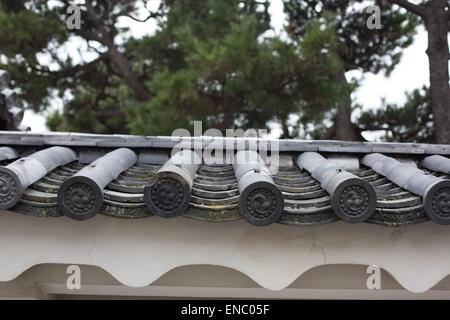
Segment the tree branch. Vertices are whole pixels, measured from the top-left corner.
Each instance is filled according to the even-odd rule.
[[[86,31],[83,29],[75,29],[73,32],[83,38],[88,41],[96,41],[102,44],[103,45],[107,46],[107,45],[103,39],[93,33]]]
[[[448,27],[448,31],[450,32],[450,5],[447,13]]]
[[[150,14],[144,19],[139,19],[130,15],[124,15],[124,17],[127,17],[135,21],[145,23],[143,22],[147,22],[148,20],[152,18],[156,18],[160,16],[160,14],[156,13],[152,13]]]
[[[103,61],[105,61],[106,57],[105,55],[100,55],[98,58],[88,63],[77,65],[71,68],[60,70],[62,71],[50,72],[50,74],[51,74],[57,75],[58,77],[65,76],[63,77],[72,76],[81,71],[84,71],[89,69]]]
[[[427,14],[427,9],[424,7],[420,5],[417,5],[412,3],[407,0],[387,0],[390,2],[396,4],[405,9],[425,19],[425,18]]]
[[[129,86],[133,91],[138,101],[148,101],[151,99],[151,95],[149,91],[134,72],[133,72],[131,64],[126,58],[118,49],[114,42],[114,35],[117,33],[113,23],[111,26],[111,30],[109,32],[96,13],[94,8],[92,5],[92,0],[86,0],[85,6],[89,18],[93,26],[89,31],[83,28],[74,30],[74,33],[89,41],[96,41],[105,46],[108,50],[104,53],[117,69],[117,71],[120,76]]]
[[[90,62],[82,64],[77,65],[69,68],[56,71],[52,71],[47,67],[44,69],[38,68],[32,65],[29,65],[30,68],[35,71],[40,73],[44,73],[49,76],[57,78],[67,77],[71,77],[75,76],[78,72],[83,71],[85,71],[93,67],[106,59],[106,55],[100,55],[98,58]]]

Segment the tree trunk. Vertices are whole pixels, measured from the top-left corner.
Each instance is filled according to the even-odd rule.
[[[125,82],[128,84],[133,91],[137,100],[145,102],[151,100],[151,95],[147,88],[145,87],[132,71],[129,63],[126,59],[117,49],[114,45],[110,45],[112,46],[108,46],[108,54],[111,60],[118,69]]]
[[[428,34],[428,45],[427,54],[429,58],[430,79],[431,99],[432,109],[437,143],[446,144],[450,144],[450,95],[448,62],[449,58],[449,49],[447,36],[448,32],[448,12],[444,10],[447,4],[445,0],[433,0],[430,4],[430,9],[427,14],[425,23]]]
[[[278,138],[283,139],[287,139],[291,138],[290,136],[288,124],[287,123],[288,119],[287,115],[280,112],[279,116],[278,116],[279,118],[282,130],[282,133],[280,137]]]
[[[447,110],[450,105],[449,68],[448,69],[449,53],[448,39],[447,37],[449,29],[450,11],[446,11],[449,7],[448,0],[434,0],[427,2],[423,5],[417,5],[407,0],[388,0],[423,18],[428,34],[428,45],[427,54],[429,58],[430,84],[432,110],[434,121],[434,126],[437,143],[446,144],[450,144],[450,110]]]
[[[345,75],[345,71],[343,68],[337,77],[337,79],[340,83],[345,86],[345,92],[338,102],[338,109],[336,117],[334,123],[334,129],[335,134],[334,138],[338,140],[353,141],[362,141],[363,139],[360,133],[352,122],[351,117],[352,110],[351,109],[351,101],[349,85],[346,79]]]
[[[88,1],[85,5],[91,22],[94,27],[93,30],[81,29],[75,29],[74,33],[82,37],[87,41],[96,41],[107,47],[108,51],[106,54],[109,59],[117,68],[119,74],[132,90],[137,100],[145,102],[151,100],[151,95],[149,91],[142,83],[139,79],[133,72],[129,61],[119,51],[114,43],[114,37],[105,28],[102,21],[100,21],[91,3]],[[64,2],[69,5],[68,1]]]

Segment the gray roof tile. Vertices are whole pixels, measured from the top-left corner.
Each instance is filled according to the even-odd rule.
[[[417,223],[431,219],[438,223],[447,224],[450,208],[447,204],[450,198],[448,158],[439,155],[450,155],[450,146],[440,145],[381,143],[359,143],[336,141],[264,140],[242,138],[236,139],[219,139],[219,145],[237,146],[242,145],[249,147],[254,142],[266,142],[268,149],[278,144],[282,159],[278,172],[266,167],[269,159],[262,154],[262,164],[255,167],[230,163],[193,166],[188,164],[168,162],[173,147],[181,141],[204,148],[210,144],[210,139],[202,138],[143,137],[139,136],[62,133],[37,134],[28,132],[0,132],[0,159],[4,165],[0,174],[0,183],[5,192],[0,192],[0,203],[16,212],[37,216],[59,216],[64,214],[60,207],[64,198],[61,194],[63,185],[75,181],[72,185],[87,183],[93,183],[99,188],[93,193],[86,188],[72,188],[69,193],[76,203],[96,207],[96,212],[117,217],[149,217],[158,212],[148,204],[157,198],[157,205],[173,212],[169,216],[181,215],[203,221],[230,221],[244,217],[250,223],[261,225],[274,222],[293,225],[318,225],[339,220],[358,222],[358,210],[367,195],[355,189],[355,181],[365,182],[376,194],[373,212],[361,221],[387,226],[397,226]],[[27,168],[30,173],[26,178],[8,179],[8,168],[15,166],[12,160],[29,155],[35,164]],[[70,147],[76,154],[68,160],[60,160],[54,155],[40,156],[39,150],[51,150],[45,146]],[[298,156],[305,156],[304,152],[315,152],[317,160],[312,160],[312,165],[296,164]],[[89,182],[75,180],[86,171],[97,173],[87,176]],[[349,158],[352,165],[346,166],[332,158]],[[19,187],[10,190],[11,181],[18,183]],[[164,164],[169,170],[158,171]],[[281,212],[275,208],[282,202]],[[346,217],[339,208],[345,208]],[[124,146],[126,151],[116,151]],[[14,202],[8,202],[12,194]],[[119,158],[110,156],[120,154]],[[282,198],[276,197],[278,191]]]

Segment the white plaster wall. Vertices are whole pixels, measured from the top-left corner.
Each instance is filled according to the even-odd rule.
[[[242,221],[215,224],[196,221],[181,217],[167,220],[156,217],[133,220],[122,219],[98,215],[94,219],[84,222],[73,221],[67,218],[36,218],[6,211],[0,211],[0,281],[10,281],[32,266],[43,263],[78,264],[93,265],[104,269],[126,286],[143,287],[152,283],[168,271],[180,266],[196,264],[224,266],[235,269],[245,274],[263,287],[272,290],[280,290],[287,287],[302,274],[313,267],[325,264],[350,264],[377,265],[386,270],[405,288],[413,292],[425,292],[450,273],[450,228],[430,222],[395,229],[367,224],[354,225],[340,222],[318,227],[294,227],[275,224],[268,227],[254,227]]]

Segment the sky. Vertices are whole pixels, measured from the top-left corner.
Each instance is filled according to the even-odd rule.
[[[429,85],[429,79],[428,58],[425,52],[427,48],[427,33],[421,25],[418,30],[413,43],[410,47],[403,51],[403,57],[400,63],[394,70],[388,78],[381,74],[364,74],[358,71],[348,72],[346,75],[349,80],[354,77],[361,80],[361,85],[353,94],[352,99],[363,106],[363,110],[377,107],[381,105],[381,99],[386,97],[386,101],[390,103],[401,103],[405,101],[405,92],[420,88],[424,85]],[[281,0],[273,0],[269,9],[272,21],[271,22],[275,34],[283,36],[284,25],[286,24],[285,15],[283,11],[283,5]],[[122,26],[129,26],[134,37],[139,37],[154,31],[156,27],[155,23],[151,20],[144,25],[127,18],[123,18],[119,23]],[[30,110],[26,110],[22,124],[31,127],[32,131],[41,132],[45,132],[49,131],[45,124],[45,116],[36,114]],[[69,53],[74,52],[89,57],[81,41],[74,40],[64,49]],[[377,133],[363,134],[367,140],[375,141],[380,137]],[[62,109],[62,102],[57,99],[53,102],[53,109]],[[281,129],[274,127],[271,136],[277,137],[281,131]],[[152,3],[157,7],[157,2]],[[45,60],[45,56],[40,58]]]

